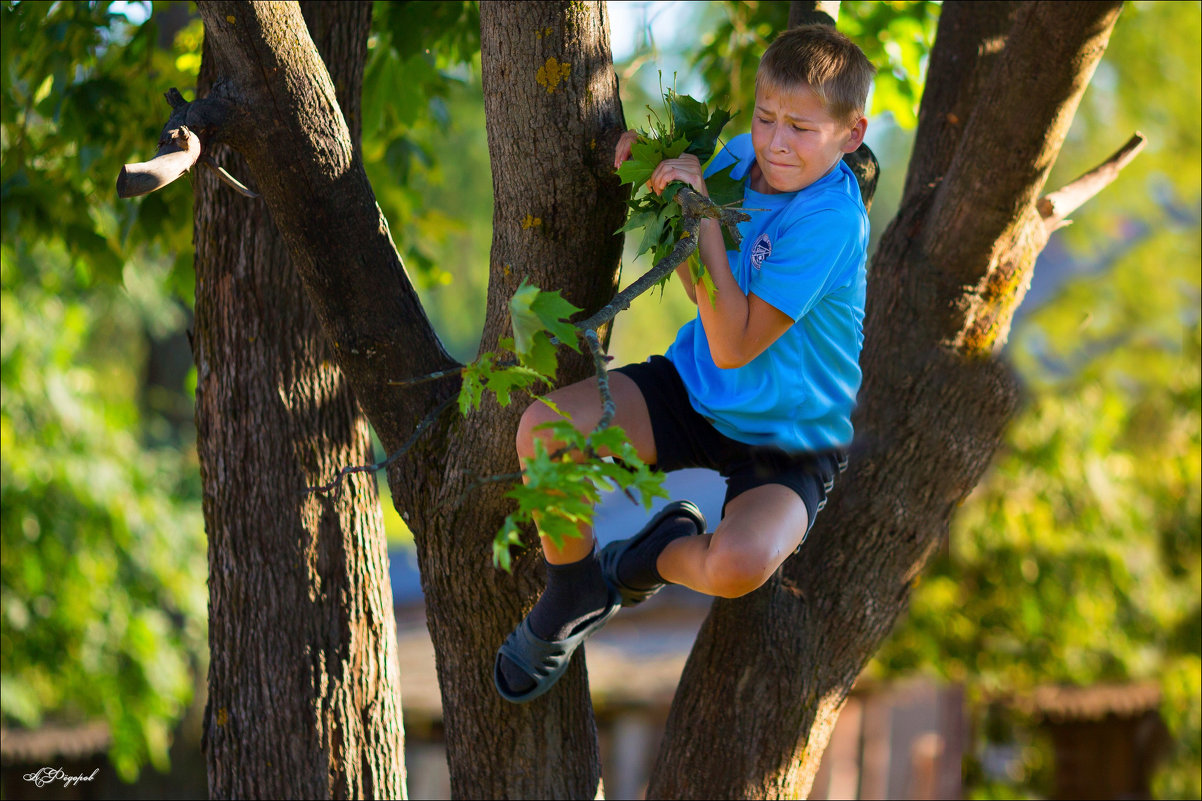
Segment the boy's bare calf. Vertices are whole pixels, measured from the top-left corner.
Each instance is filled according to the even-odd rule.
[[[666,581],[686,586],[704,594],[733,598],[752,592],[766,582],[803,539],[807,530],[808,516],[805,505],[796,493],[782,485],[768,484],[749,490],[730,501],[723,519],[713,534],[676,540],[667,546],[657,560],[657,569]]]
[[[631,379],[620,373],[609,373],[610,387],[617,411],[613,423],[624,430],[639,456],[645,463],[654,464],[657,459],[649,414],[641,392]],[[593,377],[554,391],[547,398],[567,416],[578,431],[586,432],[595,428],[603,414],[597,380]],[[563,446],[548,431],[538,429],[544,424],[561,420],[562,416],[546,404],[536,401],[525,410],[519,423],[516,438],[516,449],[522,466],[533,456],[536,439],[541,441],[549,453]],[[541,539],[546,560],[553,564],[566,564],[584,558],[594,549],[594,539],[591,527],[581,526],[581,538],[567,540],[562,547],[556,547],[546,536]],[[581,459],[579,452],[572,454],[573,458]]]

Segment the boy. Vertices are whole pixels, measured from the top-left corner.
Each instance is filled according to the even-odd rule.
[[[547,691],[565,670],[574,650],[623,606],[637,604],[670,582],[720,597],[737,597],[759,588],[803,541],[845,461],[842,450],[852,439],[850,416],[859,386],[868,222],[855,177],[841,159],[861,145],[867,125],[863,110],[874,69],[859,48],[832,28],[815,24],[785,31],[767,49],[758,68],[751,134],[734,138],[712,162],[707,175],[736,162],[732,177],[745,180],[745,208],[751,210],[739,252],[726,251],[717,221],[705,218],[699,232],[700,255],[718,290],[713,304],[693,282],[686,264],[676,270],[699,314],[682,328],[666,354],[610,373],[617,418],[641,459],[663,471],[700,466],[718,470],[728,481],[721,522],[711,535],[698,508],[687,500],[667,505],[634,537],[610,544],[597,556],[591,528],[557,547],[543,537],[548,586],[531,612],[499,649],[493,680],[504,699],[523,704]],[[549,397],[579,430],[591,430],[602,416],[595,377],[555,391]],[[656,193],[678,180],[707,195],[703,172],[695,155],[660,162],[647,184]],[[539,425],[558,418],[551,408],[537,401],[524,412],[517,435],[517,451],[524,464],[539,437],[550,451],[558,446]],[[628,158],[637,134],[628,130],[616,145],[615,168]]]

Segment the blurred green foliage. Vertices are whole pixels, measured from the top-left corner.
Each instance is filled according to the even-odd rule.
[[[138,360],[130,357],[152,315],[168,307],[166,267],[154,279],[159,298],[141,298],[147,309],[120,287],[92,282],[72,268],[70,255],[57,243],[16,248],[0,247],[0,311],[3,321],[0,373],[4,389],[0,406],[0,582],[2,681],[0,707],[5,721],[33,727],[47,718],[68,723],[102,716],[110,725],[114,765],[129,780],[146,760],[165,770],[171,729],[191,699],[205,640],[204,539],[194,450],[148,449],[139,441]]]
[[[155,255],[170,254],[175,260],[170,279],[180,298],[191,298],[191,190],[183,180],[137,202],[116,203],[114,184],[122,164],[152,157],[169,108],[161,93],[169,86],[194,87],[202,32],[198,20],[173,33],[169,47],[160,46],[162,34],[156,14],[137,26],[112,9],[113,3],[68,3],[4,2],[0,7],[0,144],[3,155],[0,225],[5,242],[63,242],[76,270],[83,270],[100,282],[120,283],[124,267],[152,243]],[[148,91],[146,83],[149,76],[162,91]]]
[[[156,17],[137,25],[105,3],[5,3],[0,8],[3,44],[0,59],[0,193],[4,245],[0,249],[0,308],[2,315],[0,446],[3,452],[0,515],[1,711],[6,724],[70,723],[101,717],[110,725],[113,762],[123,778],[132,779],[145,761],[165,769],[171,730],[189,702],[205,655],[204,543],[195,449],[150,447],[150,429],[159,422],[146,405],[145,366],[151,344],[184,326],[191,297],[191,193],[185,181],[135,203],[117,203],[113,187],[121,164],[152,155],[168,109],[160,91],[194,85],[200,41],[199,21],[164,34]],[[147,91],[148,75],[160,90]]]
[[[447,2],[375,2],[362,97],[364,163],[383,213],[396,224],[396,244],[406,265],[422,288],[451,283],[452,275],[432,253],[465,227],[462,217],[428,201],[421,187],[441,179],[441,161],[447,157],[446,134],[460,123],[453,119],[448,103],[451,93],[469,81],[473,64],[479,74],[479,12],[476,3],[454,0]]]
[[[1202,562],[1199,303],[1202,254],[1198,46],[1202,16],[1197,3],[1134,3],[1125,8],[1100,67],[1083,100],[1048,188],[1056,188],[1097,164],[1139,128],[1149,137],[1148,146],[1113,184],[1074,215],[1074,225],[1057,234],[1036,268],[1035,290],[1049,271],[1056,284],[1027,300],[1006,351],[1026,383],[1028,400],[1009,432],[994,467],[954,519],[948,545],[916,585],[908,616],[879,653],[869,672],[896,675],[923,671],[966,683],[974,702],[1020,695],[1039,685],[1159,680],[1163,695],[1161,712],[1173,735],[1173,751],[1155,779],[1155,797],[1196,798],[1202,793]],[[1014,775],[1004,781],[982,775],[979,762],[969,765],[978,798],[1049,792],[1049,753],[1030,739]]]

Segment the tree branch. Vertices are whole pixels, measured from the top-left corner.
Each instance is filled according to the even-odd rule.
[[[667,276],[697,248],[699,226],[702,219],[707,217],[719,220],[737,244],[742,240],[736,224],[750,220],[750,216],[745,211],[719,206],[707,198],[686,187],[679,190],[675,199],[681,204],[684,233],[671,252],[636,281],[615,296],[609,303],[587,319],[576,324],[581,331],[595,330],[629,307],[632,301]]]
[[[181,124],[178,128],[171,129],[161,141],[154,157],[147,162],[127,164],[123,166],[118,176],[116,186],[118,197],[123,199],[148,194],[173,182],[193,167],[201,156],[201,145],[199,137],[186,126]]]
[[[218,178],[239,193],[246,197],[254,199],[260,196],[248,188],[232,176],[213,159],[206,154],[202,154],[200,158],[200,162],[210,169],[215,172]]]
[[[940,184],[924,229],[924,240],[934,264],[938,264],[948,288],[978,285],[993,269],[998,255],[998,243],[1020,239],[1029,221],[1023,218],[1037,199],[1118,16],[1121,4],[1110,0],[1090,2],[1025,4],[1018,10],[1005,45],[986,82],[975,98],[954,156]],[[964,326],[953,310],[946,334],[953,334]],[[1023,114],[1012,112],[1021,106]]]
[[[116,185],[118,197],[123,199],[147,194],[168,185],[190,170],[200,160],[208,157],[202,154],[229,116],[232,107],[228,102],[215,98],[205,98],[190,102],[186,101],[177,88],[173,87],[163,94],[173,110],[162,131],[155,156],[147,162],[125,164],[119,174]],[[243,194],[251,192],[214,164],[209,164],[219,170],[219,175]]]
[[[368,472],[373,473],[389,466],[406,453],[441,414],[447,408],[457,401],[459,395],[455,394],[441,402],[420,421],[411,435],[399,448],[384,460],[373,464],[344,467],[330,483],[321,486],[309,487],[301,491],[302,496],[337,489],[336,498],[341,492],[341,480],[348,475],[359,472]]]
[[[616,414],[616,405],[609,387],[607,364],[609,358],[602,348],[597,330],[620,312],[629,308],[633,300],[667,276],[698,247],[700,221],[707,217],[719,220],[737,243],[742,240],[736,224],[751,219],[745,211],[721,206],[687,187],[679,190],[676,199],[681,204],[684,232],[672,251],[626,289],[616,295],[607,305],[585,320],[574,324],[591,353],[601,399],[603,414],[593,432],[599,432],[608,427]],[[401,449],[378,464],[344,468],[330,484],[308,488],[305,492],[325,492],[337,487],[344,476],[354,472],[377,470],[389,464],[409,449],[432,419],[429,414]],[[463,367],[455,367],[412,378],[389,381],[389,386],[410,386],[461,374]],[[484,484],[522,476],[521,472],[514,474],[490,475],[476,480],[461,493],[456,503],[462,502],[470,491]],[[444,401],[434,413],[434,418],[449,401]],[[555,458],[564,454],[565,448],[551,455]],[[553,336],[552,343],[560,344]]]
[[[1067,216],[1093,197],[1117,178],[1122,169],[1126,167],[1144,147],[1147,141],[1145,136],[1137,131],[1122,147],[1101,164],[1060,189],[1043,196],[1037,202],[1037,208],[1049,233],[1069,223]]]

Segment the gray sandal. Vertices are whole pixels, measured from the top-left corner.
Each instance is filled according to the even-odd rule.
[[[695,519],[701,534],[707,530],[707,523],[698,506],[690,501],[684,500],[670,503],[662,509],[636,534],[629,538],[609,543],[600,551],[599,558],[603,574],[609,584],[617,589],[622,599],[622,606],[635,606],[657,593],[665,584],[660,584],[648,589],[636,589],[623,584],[618,579],[617,566],[628,549],[642,541],[667,517],[684,514]]]
[[[589,637],[604,626],[622,607],[622,597],[613,585],[606,583],[609,593],[608,604],[596,617],[565,639],[556,641],[548,641],[541,638],[531,630],[528,617],[508,636],[498,651],[494,665],[494,683],[501,696],[512,703],[525,703],[539,697],[550,689],[566,670],[574,652]],[[508,659],[535,682],[535,686],[518,695],[506,689],[501,670],[501,656]]]

